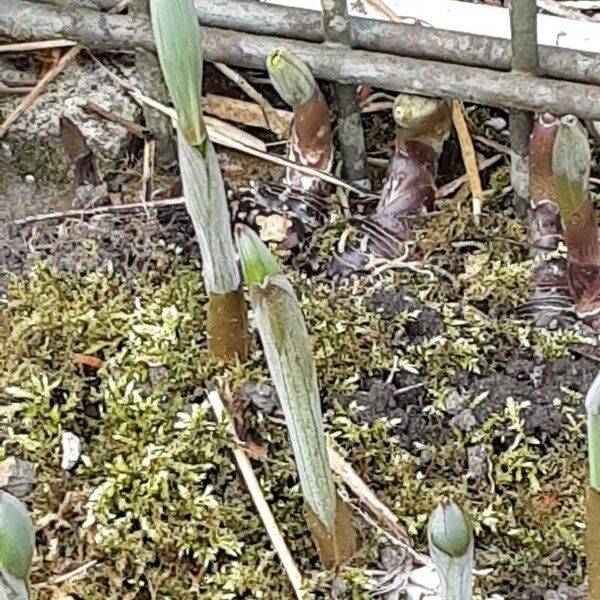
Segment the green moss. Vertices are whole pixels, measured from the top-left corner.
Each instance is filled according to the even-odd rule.
[[[19,455],[38,464],[38,485],[30,500],[35,519],[60,512],[60,520],[50,520],[38,535],[40,546],[32,577],[34,584],[94,558],[99,561],[83,578],[63,584],[63,592],[91,600],[103,598],[292,598],[288,583],[233,462],[225,427],[215,425],[204,391],[207,380],[228,386],[234,394],[244,382],[268,380],[257,341],[245,366],[209,359],[203,334],[205,297],[198,268],[173,257],[166,272],[147,274],[131,284],[112,274],[71,275],[40,265],[30,278],[12,280],[7,301],[0,306],[0,453]],[[570,417],[556,439],[543,445],[525,435],[520,415],[523,408],[511,403],[466,434],[456,432],[444,442],[424,438],[418,450],[407,452],[393,434],[393,423],[384,418],[367,425],[357,409],[341,409],[331,398],[361,389],[369,377],[387,378],[394,367],[423,373],[432,403],[424,410],[439,410],[453,374],[466,370],[481,374],[501,363],[519,347],[535,347],[548,357],[560,354],[575,337],[561,332],[538,332],[509,318],[510,298],[501,299],[501,282],[513,281],[516,291],[527,288],[520,271],[500,256],[506,251],[515,259],[520,249],[513,243],[523,232],[506,218],[490,217],[491,241],[485,243],[492,289],[483,300],[462,301],[462,293],[472,285],[405,269],[336,285],[291,273],[312,336],[322,394],[327,407],[326,428],[335,444],[414,536],[422,550],[427,517],[441,495],[450,491],[471,514],[477,533],[477,566],[494,570],[476,581],[480,592],[509,589],[511,581],[530,581],[532,569],[546,569],[539,582],[579,581],[582,569],[566,574],[547,559],[558,549],[582,565],[581,534],[585,466],[581,418],[574,409],[580,399],[566,393],[560,408]],[[301,497],[284,427],[255,414],[255,408],[236,404],[235,421],[241,436],[266,450],[266,458],[252,461],[266,497],[315,598],[327,598],[331,575],[320,572],[317,556],[301,516]],[[368,308],[373,294],[402,287],[443,312],[440,335],[415,343],[404,336],[405,327],[419,315],[402,313],[389,322]],[[367,599],[371,582],[365,568],[373,568],[385,540],[365,524],[361,525],[362,551],[344,575],[350,598]],[[61,433],[70,430],[84,441],[81,463],[69,474],[60,471]],[[467,477],[467,446],[482,445],[490,458],[488,476],[476,481]],[[105,361],[98,371],[84,367],[73,359],[75,353],[93,355]],[[436,266],[457,268],[467,257],[438,257]],[[475,232],[466,220],[445,239],[461,238]],[[482,312],[487,303],[495,303],[497,311]],[[450,222],[440,215],[435,230]],[[426,467],[422,456],[433,457]]]

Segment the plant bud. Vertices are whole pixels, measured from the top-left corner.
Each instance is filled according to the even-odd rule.
[[[7,492],[0,490],[0,568],[4,570],[11,575],[25,581],[28,576],[35,547],[35,537],[31,520],[26,506],[19,500]]]
[[[305,63],[289,51],[283,48],[276,48],[269,53],[266,64],[270,79],[275,89],[281,98],[292,107],[296,107],[309,101],[318,88],[315,80],[310,70]]]
[[[563,220],[567,228],[582,208],[587,199],[587,192],[590,170],[591,154],[586,130],[582,127],[577,118],[572,115],[567,115],[561,119],[560,127],[557,133],[553,151],[553,165],[556,193],[556,200],[560,207]]]
[[[431,515],[429,523],[429,538],[431,543],[438,549],[451,557],[458,558],[464,555],[468,550],[472,540],[472,532],[471,527],[460,507],[451,500],[443,499]]]
[[[256,285],[263,285],[269,276],[274,275],[282,271],[279,264],[259,237],[253,230],[246,226],[242,225],[236,225],[236,239],[245,281],[249,287]]]

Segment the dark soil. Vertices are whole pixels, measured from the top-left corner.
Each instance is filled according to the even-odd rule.
[[[442,414],[424,413],[423,409],[428,403],[423,376],[403,373],[401,380],[393,383],[377,380],[368,381],[368,388],[350,396],[335,399],[346,407],[355,402],[364,409],[363,416],[370,423],[382,417],[401,420],[394,430],[404,448],[412,451],[414,443],[425,438],[446,442],[452,435],[452,428],[469,428],[482,423],[491,415],[504,409],[508,397],[519,403],[529,403],[523,412],[525,433],[541,440],[557,434],[566,417],[556,406],[554,401],[562,396],[567,390],[584,395],[598,372],[599,362],[576,353],[548,362],[534,356],[533,352],[521,352],[510,359],[495,372],[481,375],[464,372],[454,378],[456,398]],[[443,328],[443,319],[440,313],[409,298],[401,291],[375,294],[369,307],[390,320],[403,311],[419,311],[418,316],[407,324],[405,344],[417,344],[439,335]],[[466,408],[464,398],[477,396],[487,394],[481,403],[473,410]],[[578,413],[585,413],[583,400],[578,408]]]

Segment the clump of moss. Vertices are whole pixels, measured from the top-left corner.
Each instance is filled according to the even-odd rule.
[[[39,534],[40,549],[33,573],[34,584],[95,558],[99,561],[82,579],[65,582],[61,591],[85,599],[170,597],[231,598],[292,598],[290,589],[229,453],[231,443],[222,426],[217,426],[203,395],[207,381],[227,385],[234,395],[246,382],[269,381],[256,340],[247,364],[224,363],[208,358],[203,332],[205,299],[198,268],[174,256],[166,270],[126,280],[109,272],[78,275],[39,266],[29,278],[12,280],[7,301],[0,306],[0,455],[15,454],[38,464],[38,486],[29,501],[36,519],[60,512],[60,520],[49,520]],[[357,408],[343,409],[331,399],[360,390],[370,378],[386,379],[396,367],[421,371],[429,390],[427,411],[437,410],[434,400],[449,390],[451,373],[494,370],[516,347],[542,346],[550,356],[564,351],[572,336],[561,332],[540,334],[501,314],[488,314],[460,300],[461,289],[447,286],[443,275],[432,277],[413,271],[403,270],[339,284],[292,275],[313,340],[329,436],[423,546],[427,516],[442,494],[451,490],[474,518],[478,537],[477,566],[495,569],[476,583],[482,592],[507,590],[508,582],[526,581],[533,569],[545,568],[538,581],[577,581],[581,571],[562,573],[560,566],[545,563],[558,547],[569,555],[572,564],[581,565],[581,543],[577,523],[582,514],[583,443],[575,396],[566,396],[562,409],[571,416],[554,441],[541,443],[524,434],[519,406],[510,403],[468,432],[454,431],[450,440],[424,439],[418,448],[407,450],[394,435],[393,422],[384,418],[366,424]],[[255,407],[235,404],[234,418],[243,438],[264,450],[265,457],[252,461],[266,497],[315,598],[328,597],[329,576],[322,574],[301,514],[301,497],[284,427],[256,414]],[[440,330],[432,337],[414,341],[405,336],[406,325],[418,318],[418,310],[388,318],[371,310],[372,295],[401,286],[442,314]],[[345,577],[350,597],[366,599],[370,582],[364,567],[373,567],[384,540],[364,525],[362,550]],[[60,471],[60,437],[67,429],[83,439],[81,463],[70,473]],[[477,480],[467,475],[467,447],[481,445],[491,460],[486,477]],[[104,361],[97,371],[74,361],[74,354],[91,354]],[[486,249],[496,258],[504,243],[491,241]],[[498,218],[498,227],[506,232],[512,226]]]

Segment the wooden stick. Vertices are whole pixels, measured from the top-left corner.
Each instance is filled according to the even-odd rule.
[[[537,6],[549,13],[557,16],[584,21],[593,21],[597,22],[597,18],[587,16],[587,15],[581,12],[575,8],[570,8],[566,6],[566,3],[557,2],[556,0],[537,0]]]
[[[41,50],[74,46],[77,44],[75,41],[63,39],[58,39],[56,40],[49,40],[29,42],[20,42],[0,45],[0,53],[14,53]]]
[[[49,83],[54,80],[83,49],[83,45],[78,44],[67,51],[60,60],[56,66],[49,70],[31,91],[7,117],[0,127],[0,139],[6,134],[11,125],[17,121],[33,104],[37,99],[45,90]]]
[[[242,76],[234,70],[222,63],[214,63],[218,70],[235,83],[252,99],[261,107],[264,117],[270,128],[280,139],[287,136],[289,132],[289,125],[285,121],[281,120],[276,110],[260,92],[259,92]]]
[[[109,121],[120,125],[135,136],[142,138],[146,138],[149,132],[146,128],[139,124],[128,120],[120,116],[105,110],[100,106],[88,100],[84,108],[88,112],[94,113],[99,116]]]
[[[27,86],[9,86],[1,82],[0,83],[0,94],[5,95],[29,94],[32,91],[33,87]]]
[[[247,454],[239,447],[235,447],[233,451],[234,457],[254,503],[262,520],[268,535],[282,563],[294,591],[296,598],[301,599],[306,598],[302,587],[302,577],[286,544],[268,504],[265,499]],[[208,391],[208,399],[219,423],[223,422],[223,415],[227,413],[218,391]],[[227,429],[234,440],[238,440],[234,425],[230,419]]]
[[[472,140],[464,116],[464,109],[461,101],[455,100],[452,103],[452,115],[453,123],[457,133],[464,165],[466,170],[472,197],[472,209],[474,220],[478,224],[480,220],[481,210],[483,199],[483,193],[476,155]]]
[[[462,184],[468,180],[467,174],[465,174],[439,188],[436,193],[436,199],[444,198],[460,188]],[[481,170],[488,168],[497,162],[502,158],[502,154],[497,154],[489,158],[478,162],[478,168]]]
[[[96,207],[85,209],[72,209],[50,213],[34,215],[10,222],[11,225],[19,226],[56,219],[79,218],[115,213],[121,213],[141,210],[145,211],[150,208],[161,208],[175,206],[183,206],[186,198],[180,197],[178,198],[170,198],[141,203],[133,203],[118,205],[111,205]]]
[[[339,476],[340,476],[346,485],[374,516],[385,530],[394,536],[396,540],[404,545],[412,548],[412,541],[404,528],[389,508],[382,503],[349,463],[334,449],[329,444],[327,449],[332,470]]]
[[[207,94],[203,99],[203,111],[218,118],[232,121],[249,126],[267,129],[272,129],[261,106],[255,103],[223,96],[211,94]],[[279,109],[274,109],[276,112],[281,123],[285,125],[286,132],[289,129],[293,116],[291,112]]]
[[[70,572],[57,576],[51,578],[45,582],[34,584],[33,587],[37,589],[47,589],[78,577],[86,573],[91,568],[100,562],[96,559],[91,560]]]

